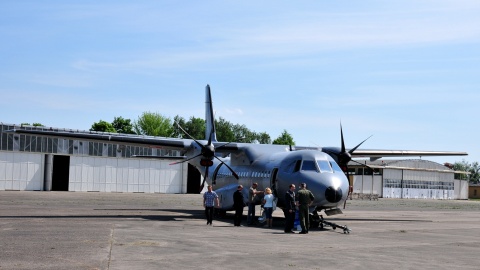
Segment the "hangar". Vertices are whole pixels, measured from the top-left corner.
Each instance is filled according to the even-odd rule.
[[[106,192],[180,193],[198,193],[198,188],[200,184],[200,175],[197,170],[187,163],[169,165],[171,161],[161,159],[162,156],[174,156],[179,154],[174,151],[168,151],[143,147],[96,142],[13,134],[4,132],[19,127],[14,125],[0,123],[0,190],[73,191]],[[159,157],[159,159],[134,158],[135,155],[146,155]],[[26,127],[32,129],[44,129],[44,127]]]
[[[192,166],[187,163],[171,165],[169,160],[162,160],[163,156],[180,156],[179,152],[137,146],[98,142],[14,134],[4,132],[19,127],[0,123],[0,190],[82,191],[97,192],[132,192],[155,193],[197,193],[201,181],[199,172]],[[454,179],[456,172],[443,165],[425,160],[385,160],[369,161],[365,160],[363,166],[353,162],[349,164],[349,177],[353,190],[353,195],[361,198],[368,197],[430,199],[468,199],[468,185],[466,181]],[[141,155],[159,157],[157,159],[134,158]],[[31,129],[47,129],[44,127],[23,127]]]
[[[360,198],[375,198],[379,197],[388,198],[421,199],[468,199],[468,181],[455,179],[455,175],[463,172],[457,172],[441,164],[426,160],[419,159],[387,160],[372,161],[366,160],[349,163],[349,179],[353,188],[353,195]]]

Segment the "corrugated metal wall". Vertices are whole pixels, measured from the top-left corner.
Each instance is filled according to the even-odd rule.
[[[169,161],[141,159],[125,159],[94,157],[86,157],[72,156],[70,160],[70,191],[77,191],[123,192],[165,193],[186,193],[186,173],[183,164],[169,165]]]
[[[170,161],[164,160],[157,160],[125,158],[114,158],[83,156],[70,156],[69,185],[69,191],[127,192],[164,193],[186,193],[187,165],[183,163],[175,165],[169,165]],[[0,190],[44,190],[45,155],[38,153],[29,153],[0,151]]]
[[[354,193],[363,194],[376,194],[380,196],[381,198],[383,195],[383,180],[381,175],[354,175],[353,180],[353,191]]]
[[[395,169],[384,169],[384,181],[383,196],[386,198],[404,198],[427,199],[454,199],[454,192],[453,173],[445,173],[434,171],[408,170]]]
[[[454,180],[454,187],[455,185],[454,192],[454,199],[468,199],[469,185],[468,181],[462,180]]]
[[[388,198],[403,198],[426,199],[468,199],[468,184],[466,181],[454,180],[454,173],[449,171],[442,165],[434,162],[423,160],[401,160],[385,163],[386,167],[382,171],[382,175],[354,175],[354,193],[363,194],[377,194],[381,197]]]
[[[44,164],[44,155],[40,154],[5,152],[0,150],[0,190],[43,190],[44,168],[41,164]]]

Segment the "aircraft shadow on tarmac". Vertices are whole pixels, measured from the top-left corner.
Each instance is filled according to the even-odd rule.
[[[48,215],[4,216],[0,216],[0,219],[27,219],[32,218],[57,219],[94,219],[143,219],[155,221],[179,221],[187,219],[192,219],[205,220],[205,215],[204,210],[194,209],[123,209],[108,208],[110,209],[93,209],[93,211],[111,211],[111,213],[99,215],[94,214],[90,215],[54,215],[56,214]],[[334,218],[325,220],[339,224],[345,224],[349,222],[432,222],[431,220],[411,219],[396,219],[374,218]],[[220,217],[216,216],[213,220],[221,221],[226,223],[233,224],[233,213],[228,213],[224,216]],[[273,226],[277,228],[283,228],[284,224],[284,217],[274,217]],[[243,214],[242,224],[246,224],[246,216]],[[262,227],[266,224],[258,223],[253,227]],[[140,212],[137,214],[133,213],[123,214],[119,214],[122,212]],[[313,230],[323,230],[318,227]],[[163,212],[166,214],[161,214],[157,212]]]

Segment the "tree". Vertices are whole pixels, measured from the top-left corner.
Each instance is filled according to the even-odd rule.
[[[466,174],[455,174],[455,179],[462,179],[467,180],[472,183],[478,183],[480,180],[480,166],[478,162],[474,162],[470,164],[470,163],[464,160],[461,161],[463,162],[457,162],[453,165],[453,169],[456,171],[464,171],[469,173],[468,175]]]
[[[176,115],[172,124],[172,129],[173,131],[172,136],[175,138],[185,138],[188,136],[177,126],[179,125],[183,128],[185,128],[186,124],[186,122],[184,118],[178,115]]]
[[[469,170],[470,174],[469,177],[469,181],[473,183],[479,183],[480,179],[480,167],[478,162],[473,162]]]
[[[133,126],[130,119],[125,119],[122,117],[115,117],[112,123],[113,128],[119,133],[130,134],[135,134],[134,129],[133,131]]]
[[[293,138],[285,129],[280,136],[272,142],[274,143],[272,144],[289,145],[295,145],[295,141],[294,143]]]
[[[189,121],[185,123],[185,127],[184,128],[193,138],[198,139],[204,139],[205,137],[205,120],[204,120],[200,118],[196,118],[192,116],[189,120]]]
[[[148,112],[144,112],[133,125],[136,133],[140,135],[160,136],[165,137],[171,137],[173,134],[172,121],[168,118],[158,113]]]
[[[94,131],[105,132],[115,133],[117,132],[116,130],[111,123],[107,122],[103,120],[98,121],[100,122],[96,122],[91,126],[90,131]]]
[[[271,144],[272,142],[270,135],[265,132],[261,132],[261,133],[256,134],[256,138],[260,144]]]
[[[222,117],[220,117],[219,120],[215,120],[216,131],[217,135],[217,139],[218,141],[229,142],[234,142],[236,138],[232,129],[233,125]]]
[[[232,131],[236,142],[243,142],[250,143],[256,140],[257,140],[256,135],[256,134],[248,129],[245,125],[236,124],[232,126]]]
[[[466,172],[468,171],[469,163],[464,160],[461,161],[463,162],[457,162],[454,164],[452,169],[456,171],[462,171]],[[466,174],[455,174],[454,177],[455,179],[468,180],[468,175]]]
[[[173,137],[178,138],[189,138],[188,135],[183,132],[178,126],[179,125],[190,135],[195,139],[205,139],[205,120],[198,118],[192,116],[187,122],[184,118],[177,115],[174,117],[173,130]]]

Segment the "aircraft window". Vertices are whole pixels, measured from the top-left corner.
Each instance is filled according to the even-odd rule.
[[[333,162],[330,162],[331,167],[332,167],[335,172],[342,172],[343,174],[343,170],[339,167],[337,163]]]
[[[296,172],[300,170],[301,162],[301,160],[297,160],[295,166],[294,171],[292,172]]]
[[[295,162],[293,162],[284,167],[283,171],[289,173],[293,172],[293,169],[295,165]]]
[[[320,172],[331,172],[329,173],[333,172],[331,167],[330,166],[329,162],[326,160],[317,160],[317,163],[320,169]]]
[[[315,165],[315,162],[313,161],[308,160],[304,160],[302,166],[302,170],[307,171],[317,171],[317,169]]]

